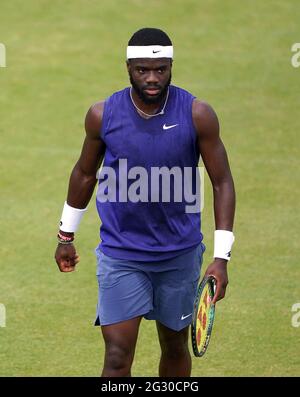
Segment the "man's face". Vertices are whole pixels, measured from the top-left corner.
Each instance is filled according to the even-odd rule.
[[[144,58],[139,58],[127,61],[127,67],[131,83],[138,96],[146,104],[159,104],[164,97],[171,82],[171,75],[172,61],[167,58],[150,59]]]

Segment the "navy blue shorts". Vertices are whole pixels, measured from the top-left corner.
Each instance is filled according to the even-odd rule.
[[[172,259],[153,262],[142,262],[117,259],[107,256],[96,248],[97,262],[97,274],[99,289],[98,301],[95,325],[108,325],[131,319],[140,316],[150,320],[156,320],[171,329],[178,331],[191,324],[193,305],[201,270],[203,253],[205,249],[204,243],[200,243],[197,247]]]

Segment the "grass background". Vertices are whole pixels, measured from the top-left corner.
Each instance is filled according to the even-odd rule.
[[[78,156],[84,136],[83,123],[85,113],[91,104],[128,85],[124,57],[127,40],[135,30],[145,26],[161,27],[169,33],[175,46],[175,60],[173,70],[173,82],[212,104],[219,116],[223,139],[229,155],[237,193],[237,207],[235,227],[236,240],[233,257],[229,267],[230,282],[226,298],[218,304],[214,332],[208,352],[202,359],[193,358],[193,376],[296,376],[300,374],[300,329],[291,326],[291,306],[300,300],[299,237],[299,207],[300,179],[299,132],[300,70],[291,66],[291,45],[300,41],[299,17],[300,5],[297,0],[273,1],[161,0],[70,1],[46,0],[0,0],[0,41],[7,46],[7,68],[0,68],[0,212],[1,216],[0,273],[0,303],[6,304],[7,328],[0,328],[0,376],[98,376],[102,365],[103,345],[98,328],[92,326],[95,312],[97,289],[93,248],[98,244],[99,221],[93,200],[78,233],[77,247],[82,259],[77,271],[72,275],[59,273],[53,258],[56,245],[57,224],[66,194],[69,174]],[[143,321],[141,327],[133,369],[133,376],[156,376],[159,351],[154,322]],[[209,181],[206,177],[203,230],[207,247],[204,268],[210,263],[214,225]]]

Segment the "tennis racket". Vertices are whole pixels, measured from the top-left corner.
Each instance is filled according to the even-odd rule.
[[[197,293],[194,303],[193,315],[191,329],[191,336],[193,352],[196,357],[200,357],[203,356],[207,349],[210,340],[215,314],[215,305],[211,304],[211,302],[214,296],[216,287],[216,281],[213,276],[209,276],[203,278],[201,282],[198,286]]]

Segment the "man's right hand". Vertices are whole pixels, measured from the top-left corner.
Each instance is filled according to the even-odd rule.
[[[79,261],[79,257],[76,253],[76,250],[73,244],[58,244],[55,254],[55,259],[60,271],[63,272],[71,272],[75,270],[75,266]]]

